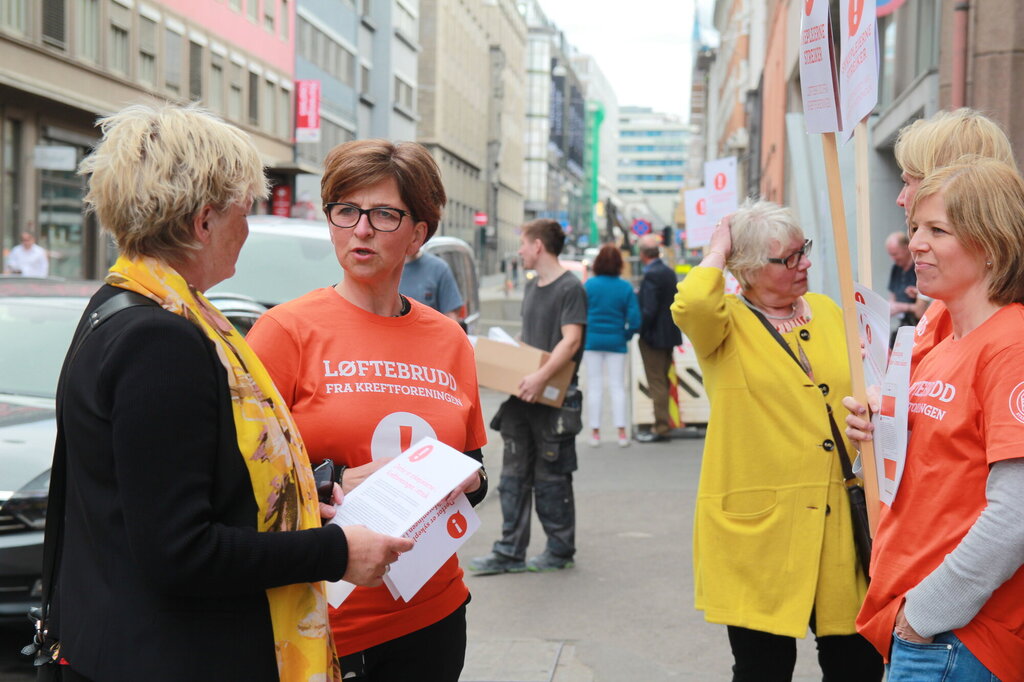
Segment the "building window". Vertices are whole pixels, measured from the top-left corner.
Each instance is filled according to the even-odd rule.
[[[259,125],[259,92],[260,78],[258,74],[253,72],[249,72],[248,113],[248,120],[251,125]]]
[[[23,34],[27,33],[28,0],[4,0],[0,5],[0,26],[12,31]]]
[[[356,84],[355,75],[356,56],[343,47],[338,46],[338,63],[336,75],[342,82],[349,86],[354,88]]]
[[[399,77],[395,75],[394,84],[395,89],[394,94],[394,103],[411,112],[414,111],[414,87],[403,80]]]
[[[165,88],[177,94],[181,93],[182,64],[183,53],[182,46],[183,36],[167,27],[165,31],[165,65],[164,72]]]
[[[49,45],[64,49],[66,40],[65,31],[66,11],[65,0],[42,0],[42,33],[43,41]]]
[[[415,41],[418,35],[418,26],[417,19],[413,13],[398,0],[394,0],[394,12],[393,16],[395,28],[402,33],[408,38]]]
[[[370,86],[371,74],[370,67],[366,65],[360,65],[360,75],[359,92],[363,95],[370,95]]]
[[[76,53],[83,59],[95,63],[99,63],[100,49],[100,13],[99,0],[77,0],[77,15],[75,23],[76,35]]]
[[[372,14],[372,0],[359,0],[359,4],[360,12],[361,16],[368,17]]]
[[[275,17],[275,5],[277,0],[264,0],[263,8],[264,10],[264,26],[267,31],[271,33],[274,33]]]
[[[156,22],[146,17],[140,16],[139,21],[139,58],[138,79],[142,82],[151,86],[155,84],[156,76],[157,52],[157,26]]]
[[[242,66],[232,63],[229,68],[230,68],[231,79],[229,88],[228,109],[228,117],[233,120],[240,121],[242,117],[243,87],[243,70]]]
[[[292,137],[291,126],[291,113],[292,93],[286,90],[282,89],[278,91],[279,103],[278,128],[276,132],[278,136],[285,139],[289,139]]]
[[[288,0],[281,0],[280,15],[278,23],[279,29],[280,40],[287,41],[289,37],[290,19],[289,13]]]
[[[275,99],[276,89],[275,85],[272,81],[268,80],[264,82],[263,97],[263,103],[264,117],[263,126],[269,133],[274,134],[276,122],[275,109]]]
[[[189,46],[189,93],[191,101],[200,101],[203,97],[203,86],[202,82],[203,64],[203,45],[190,41]]]
[[[296,48],[298,55],[308,61],[312,61],[311,50],[312,46],[314,29],[310,23],[304,19],[299,18],[297,22],[297,28],[298,32]]]
[[[124,75],[128,74],[130,66],[130,29],[132,18],[131,10],[111,1],[108,5],[110,22],[109,29],[109,41],[107,61],[110,69],[115,72]]]
[[[247,15],[250,20],[255,23],[258,22],[258,0],[247,0]]]
[[[240,11],[241,7],[241,0],[229,0],[229,4],[230,8],[236,11]]]
[[[208,92],[206,100],[209,107],[214,111],[218,113],[223,113],[224,64],[224,60],[222,56],[216,54],[212,54]]]

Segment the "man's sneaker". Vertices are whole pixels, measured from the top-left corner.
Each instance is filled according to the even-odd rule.
[[[526,563],[526,570],[533,572],[545,572],[571,568],[575,565],[571,558],[557,556],[546,550],[538,556],[530,558]]]
[[[467,567],[472,571],[480,575],[488,575],[506,573],[515,573],[527,571],[527,567],[524,561],[515,559],[493,552],[488,555],[471,559]]]

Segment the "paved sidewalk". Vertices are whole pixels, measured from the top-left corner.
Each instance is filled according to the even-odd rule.
[[[469,645],[462,682],[655,682],[685,680],[730,680],[731,656],[723,626],[707,624],[692,605],[691,534],[693,509],[703,439],[679,439],[668,442],[620,448],[611,440],[594,449],[579,440],[579,469],[575,478],[578,553],[575,568],[551,573],[477,576],[468,571],[466,579],[474,598],[468,608]],[[483,526],[459,552],[464,566],[472,557],[488,553],[500,529],[501,515],[497,490],[501,455],[500,435],[489,430],[485,458],[493,488],[478,510]],[[813,639],[799,641],[796,681],[819,680]],[[485,424],[504,397],[493,391],[482,389]],[[534,518],[530,556],[543,550],[544,534]],[[608,428],[603,436],[614,439],[614,429]]]

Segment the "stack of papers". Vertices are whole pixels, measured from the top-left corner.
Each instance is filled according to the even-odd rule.
[[[348,494],[330,522],[342,526],[361,525],[382,534],[412,538],[415,543],[413,550],[402,554],[385,575],[384,582],[396,599],[410,600],[416,593],[479,527],[479,519],[464,494],[452,505],[445,499],[452,490],[481,466],[477,461],[435,439],[424,438],[375,472]],[[343,580],[327,585],[328,602],[336,609],[357,586]]]

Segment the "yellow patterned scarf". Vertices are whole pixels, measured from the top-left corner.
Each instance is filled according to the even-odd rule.
[[[301,530],[321,526],[314,480],[306,451],[295,424],[275,386],[259,359],[230,323],[201,293],[190,287],[172,267],[150,258],[128,259],[122,256],[110,269],[106,283],[147,296],[169,311],[182,316],[201,329],[214,344],[227,375],[238,444],[247,465],[259,509],[257,527],[260,532]],[[280,680],[284,682],[341,682],[341,673],[329,625],[324,583],[318,582],[283,586],[267,590],[274,635]]]

